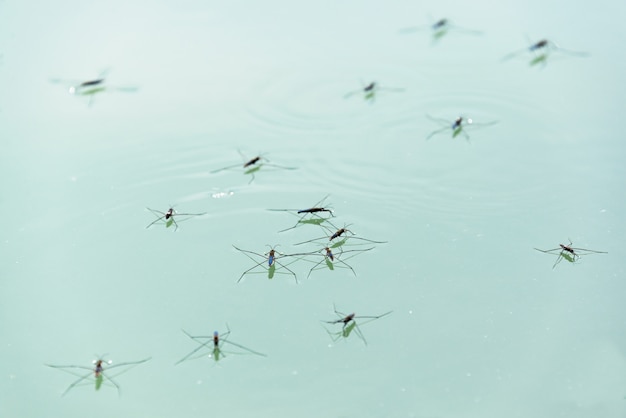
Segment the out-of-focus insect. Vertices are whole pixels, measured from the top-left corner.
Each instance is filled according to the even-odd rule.
[[[566,259],[568,261],[572,263],[579,259],[581,255],[596,254],[607,254],[607,252],[574,247],[572,247],[572,242],[570,239],[568,245],[560,244],[558,248],[546,250],[535,248],[534,249],[541,252],[551,254],[557,254],[557,258],[552,267],[554,269],[558,263],[559,264],[562,259]]]
[[[59,369],[65,372],[80,377],[69,385],[61,396],[63,396],[73,388],[82,383],[92,375],[95,379],[95,390],[99,390],[104,383],[107,382],[114,386],[120,395],[121,391],[120,386],[113,378],[126,372],[132,368],[151,359],[151,357],[142,360],[129,362],[125,362],[114,364],[111,360],[105,361],[102,357],[96,355],[97,359],[92,361],[94,366],[90,367],[79,365],[56,365],[46,364],[46,366]],[[122,367],[116,374],[110,370]],[[79,370],[88,370],[88,373],[82,372]]]
[[[471,29],[467,29],[451,23],[449,19],[443,18],[430,25],[421,25],[403,28],[398,31],[402,34],[406,34],[418,32],[426,30],[431,30],[432,38],[433,43],[437,42],[450,32],[457,32],[462,34],[477,35],[482,35],[481,31]]]
[[[88,106],[91,106],[96,95],[106,91],[113,92],[113,91],[130,93],[138,91],[138,87],[124,86],[114,86],[107,84],[106,79],[109,70],[105,70],[99,74],[96,78],[80,81],[81,80],[49,79],[51,83],[65,85],[68,89],[69,94],[89,98]]]
[[[553,53],[557,52],[568,56],[585,57],[590,55],[586,52],[569,50],[561,47],[554,42],[542,38],[541,40],[531,43],[531,45],[525,48],[511,52],[503,57],[501,61],[507,61],[513,58],[528,54],[532,57],[529,65],[533,66],[539,64],[545,65],[549,56]]]
[[[248,183],[249,184],[253,182],[255,178],[255,174],[260,171],[262,167],[269,167],[286,170],[295,170],[295,167],[290,167],[274,164],[272,163],[266,158],[261,155],[258,155],[251,159],[247,159],[239,149],[238,151],[244,161],[243,165],[241,164],[235,164],[224,167],[212,171],[209,173],[213,174],[228,170],[231,170],[239,168],[243,168],[243,175],[250,175],[251,177]]]
[[[367,101],[374,102],[377,94],[382,91],[387,92],[402,92],[406,90],[402,88],[381,87],[379,83],[373,81],[365,86],[364,84],[361,89],[349,92],[343,96],[345,99],[349,98],[355,95],[363,95],[364,100]]]

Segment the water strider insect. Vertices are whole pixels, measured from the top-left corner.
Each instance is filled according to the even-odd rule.
[[[361,84],[364,86],[358,90],[352,91],[344,95],[344,98],[348,98],[358,94],[363,94],[364,100],[374,102],[377,93],[381,91],[398,92],[402,92],[406,90],[402,88],[397,88],[381,87],[378,83],[374,81],[366,85]]]
[[[291,227],[278,231],[280,232],[284,232],[305,224],[320,225],[325,222],[330,223],[327,217],[320,216],[320,213],[328,213],[330,217],[334,217],[333,210],[327,207],[321,207],[329,195],[327,195],[311,207],[306,209],[268,209],[272,211],[283,211],[292,213],[300,219]]]
[[[119,384],[113,378],[126,372],[137,365],[147,362],[151,357],[142,360],[130,362],[125,362],[114,364],[111,360],[105,361],[102,357],[96,355],[97,359],[92,361],[93,367],[88,367],[80,365],[58,365],[44,364],[49,367],[63,370],[64,372],[80,377],[67,387],[61,396],[63,396],[73,388],[81,383],[86,379],[92,376],[95,378],[95,390],[99,390],[103,383],[107,382],[113,385],[118,390],[118,395],[121,393]],[[124,366],[128,366],[124,369],[117,373],[111,374],[109,370]],[[83,370],[89,370],[88,374],[75,369]]]
[[[355,236],[353,232],[346,228],[350,225],[345,225],[344,227],[339,229],[335,232],[328,236],[320,237],[304,241],[294,244],[295,245],[301,245],[306,243],[319,241],[324,240],[332,241],[338,238],[342,237],[343,239],[335,242],[330,245],[330,248],[337,248],[343,245],[349,239],[361,240],[366,242],[375,243],[379,244],[386,243],[386,241],[376,241],[367,239],[360,237]],[[330,232],[329,228],[322,226]]]
[[[545,65],[549,56],[553,52],[559,52],[571,56],[585,57],[589,55],[588,53],[579,51],[574,51],[562,48],[555,43],[546,39],[541,39],[527,47],[510,53],[506,55],[502,58],[502,61],[507,61],[513,58],[521,55],[531,53],[532,58],[528,65],[533,66],[539,64]]]
[[[99,74],[97,78],[91,79],[84,81],[57,79],[51,79],[50,82],[57,84],[62,84],[69,86],[68,89],[69,94],[77,96],[89,97],[89,101],[88,105],[91,106],[93,102],[95,95],[102,92],[107,91],[135,92],[139,89],[136,87],[119,87],[108,85],[105,77],[109,70],[105,70]]]
[[[481,31],[464,28],[451,23],[449,19],[443,18],[430,25],[421,25],[404,28],[399,31],[401,34],[405,34],[417,32],[424,30],[431,30],[433,43],[436,42],[445,36],[448,32],[453,31],[465,34],[476,35],[482,35]]]
[[[261,155],[256,156],[248,160],[239,149],[238,152],[244,160],[243,166],[240,164],[235,164],[224,167],[214,170],[209,173],[213,174],[218,173],[222,171],[230,170],[242,167],[244,170],[243,174],[252,176],[248,184],[252,183],[255,178],[255,174],[264,166],[287,170],[295,170],[295,167],[289,167],[273,164],[266,158]]]
[[[289,274],[293,275],[295,281],[298,283],[296,274],[290,269],[287,266],[298,260],[296,259],[287,265],[277,260],[286,257],[300,255],[304,254],[283,254],[274,249],[279,245],[272,247],[267,245],[271,250],[263,254],[241,249],[233,245],[234,248],[244,254],[249,258],[256,263],[256,264],[243,272],[237,282],[239,283],[245,275],[251,272],[258,267],[263,267],[268,273],[268,279],[273,279],[276,272],[276,267],[277,265],[289,272],[283,274]],[[267,262],[267,267],[263,266]],[[263,260],[258,261],[259,258]]]
[[[441,125],[441,128],[431,132],[426,138],[427,140],[438,134],[448,131],[452,131],[452,138],[456,138],[461,133],[469,141],[470,138],[465,129],[471,126],[474,127],[481,127],[493,125],[497,123],[496,121],[485,123],[476,123],[470,118],[466,118],[462,116],[457,117],[451,124],[447,119],[435,118],[427,114],[426,116],[431,120]]]
[[[557,254],[557,258],[555,262],[552,267],[554,269],[559,262],[564,259],[572,263],[579,259],[581,255],[596,254],[607,254],[608,252],[603,251],[599,251],[587,249],[582,248],[572,247],[572,242],[570,239],[568,245],[560,244],[558,248],[548,250],[544,250],[536,248],[533,249],[541,252],[551,254]]]
[[[357,334],[366,346],[367,342],[356,321],[356,319],[365,319],[365,321],[360,322],[360,325],[364,325],[368,323],[393,313],[391,311],[375,316],[366,315],[358,316],[354,313],[346,314],[338,311],[333,303],[334,312],[340,319],[329,321],[321,321],[330,324],[342,324],[342,330],[338,332],[332,332],[325,328],[327,332],[331,337],[331,339],[335,342],[340,338],[348,338],[353,331]]]
[[[207,212],[194,214],[188,213],[179,213],[174,210],[172,206],[165,212],[163,212],[149,208],[146,208],[157,216],[158,218],[145,227],[149,228],[153,225],[158,222],[163,221],[166,227],[169,228],[173,224],[175,227],[175,232],[178,228],[178,224],[174,218],[177,216],[187,217],[183,219],[179,219],[181,222],[188,219],[192,217],[205,215]]]
[[[356,278],[356,271],[345,261],[354,257],[362,252],[372,250],[374,247],[363,249],[358,249],[344,250],[339,246],[339,253],[335,253],[328,247],[326,247],[321,250],[315,251],[308,254],[309,255],[323,256],[323,258],[314,265],[310,270],[307,276],[308,279],[313,271],[325,267],[331,270],[335,270],[335,267],[345,268],[349,268]],[[342,256],[346,253],[355,253],[346,257]],[[325,262],[325,266],[321,264]]]
[[[227,339],[231,332],[227,324],[226,326],[227,332],[221,334],[216,331],[215,330],[212,336],[193,336],[183,329],[182,331],[191,339],[201,345],[194,349],[181,359],[174,364],[177,365],[187,360],[193,360],[207,355],[215,361],[219,361],[221,357],[226,357],[226,353],[223,349],[223,344],[229,344],[242,350],[245,352],[229,352],[229,354],[253,354],[266,357],[266,354],[261,353],[234,342]],[[195,356],[194,355],[203,349],[209,350],[201,352]]]

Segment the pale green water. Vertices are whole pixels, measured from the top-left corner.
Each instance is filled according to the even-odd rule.
[[[622,417],[626,415],[626,347],[623,268],[620,258],[624,224],[624,149],[621,136],[625,66],[622,58],[624,6],[613,1],[579,5],[568,2],[467,3],[361,2],[77,2],[36,3],[0,1],[0,117],[3,235],[0,257],[0,417],[204,417],[208,416],[337,417]],[[312,264],[302,261],[289,266],[298,275],[299,285],[288,275],[253,274],[235,282],[253,263],[231,245],[263,253],[268,243],[285,252],[302,251],[295,243],[321,235],[318,227],[307,226],[281,233],[298,219],[270,208],[307,208],[328,194],[338,227],[347,224],[359,236],[389,242],[349,260],[358,277],[347,269],[317,270],[307,279]],[[75,378],[43,364],[90,364],[96,353],[118,362],[153,358],[115,379],[122,388],[81,386],[59,397]],[[229,356],[218,362],[205,358],[173,365],[196,346],[180,330],[207,336],[229,323],[233,340],[269,356]],[[392,314],[362,327],[368,346],[355,336],[333,343],[319,321],[334,319],[333,302],[340,310],[365,315]],[[535,41],[545,37],[571,50],[590,52],[588,58],[551,53],[545,65],[529,66],[532,53],[501,63],[502,56],[528,45],[524,35]],[[68,95],[68,85],[50,83],[49,79],[90,80],[106,69],[108,87],[137,87],[137,92],[106,91],[90,99]],[[468,130],[470,141],[447,132],[424,140],[438,126],[425,115],[452,120],[460,115],[497,125]],[[429,16],[448,18],[462,27],[484,31],[480,36],[451,31],[434,43],[430,31],[399,35],[400,28],[429,24]],[[552,266],[556,258],[533,250],[566,244],[569,237],[576,246],[610,252]],[[250,158],[261,153],[274,164],[298,168],[290,171],[263,166],[252,180],[240,170],[210,172],[242,161],[237,149]],[[146,206],[164,211],[173,204],[179,212],[208,213],[180,223],[180,229],[147,226],[154,218]],[[380,91],[373,103],[344,95],[372,81],[404,92]]]

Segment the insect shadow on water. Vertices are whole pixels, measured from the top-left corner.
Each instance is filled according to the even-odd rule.
[[[306,255],[317,256],[322,256],[322,260],[317,261],[306,260],[315,263],[315,264],[309,271],[307,278],[309,278],[313,271],[316,270],[327,268],[332,271],[335,267],[342,268],[346,268],[351,270],[355,277],[357,276],[355,271],[346,261],[358,255],[363,252],[372,250],[374,247],[363,249],[357,249],[345,250],[341,247],[339,247],[339,253],[334,252],[328,247],[323,248],[323,249],[309,253]],[[345,253],[353,253],[345,257],[344,256]]]
[[[443,18],[429,25],[420,25],[403,28],[398,31],[402,34],[408,34],[428,30],[431,32],[433,44],[437,42],[450,32],[455,32],[463,34],[476,35],[481,35],[482,31],[464,28],[454,24],[449,19]]]
[[[268,209],[271,211],[279,211],[288,212],[298,217],[298,221],[291,227],[278,231],[279,232],[284,232],[295,228],[301,225],[317,225],[319,226],[323,223],[328,223],[332,225],[328,219],[334,216],[333,209],[323,206],[321,206],[330,195],[327,195],[311,207],[306,209]],[[320,213],[328,213],[330,216],[321,216]]]
[[[307,243],[314,242],[318,242],[331,243],[327,247],[334,248],[338,248],[342,246],[349,240],[359,240],[364,242],[363,245],[366,245],[365,242],[380,244],[388,243],[385,241],[376,241],[360,237],[357,237],[355,233],[346,228],[351,225],[345,225],[345,226],[337,230],[333,233],[326,236],[314,238],[309,240],[303,241],[293,245],[301,245]],[[329,233],[333,231],[327,227],[322,225]]]
[[[531,46],[518,50],[514,51],[504,56],[501,61],[507,61],[514,58],[528,54],[532,55],[528,65],[533,66],[540,64],[545,67],[548,59],[551,54],[556,52],[564,54],[565,56],[580,57],[586,57],[590,54],[586,52],[569,50],[561,47],[554,42],[544,39],[535,42],[527,41]]]
[[[238,151],[244,161],[243,166],[240,164],[235,164],[224,167],[214,170],[209,173],[214,174],[224,171],[231,170],[239,168],[243,168],[243,174],[252,176],[247,184],[250,184],[255,180],[255,174],[259,172],[263,166],[270,167],[285,170],[295,170],[297,167],[290,167],[274,164],[272,163],[266,158],[261,155],[257,155],[257,156],[251,159],[247,159],[239,149]]]
[[[570,239],[568,245],[560,244],[558,248],[546,250],[535,248],[534,249],[541,252],[554,255],[555,254],[558,256],[552,267],[553,269],[559,264],[562,259],[566,259],[568,262],[573,263],[579,259],[582,255],[597,254],[607,254],[608,252],[603,251],[599,251],[581,248],[573,247],[572,242]]]
[[[446,131],[451,132],[452,138],[456,138],[461,133],[468,142],[470,138],[466,131],[469,128],[490,126],[495,125],[498,121],[494,121],[485,123],[475,123],[472,119],[461,116],[457,117],[451,124],[449,120],[433,117],[427,114],[427,118],[443,126],[439,129],[432,131],[425,139],[428,140],[434,136],[446,132]]]
[[[355,332],[360,339],[367,345],[367,341],[360,329],[359,325],[363,325],[393,313],[389,311],[380,315],[375,316],[367,315],[361,315],[357,316],[355,313],[347,314],[341,312],[337,310],[335,305],[333,303],[333,308],[335,313],[339,319],[328,321],[321,321],[328,324],[342,324],[342,330],[333,332],[329,330],[324,326],[325,329],[333,341],[334,343],[341,338],[348,339],[352,332]],[[356,319],[365,319],[357,323]]]
[[[226,353],[231,354],[252,354],[260,356],[267,357],[267,355],[256,351],[239,344],[228,339],[231,332],[227,324],[226,326],[227,331],[221,334],[215,330],[212,336],[193,336],[183,329],[182,331],[192,340],[200,345],[197,347],[174,364],[177,365],[188,360],[192,360],[206,356],[210,357],[217,363],[221,358],[226,357]],[[223,348],[224,344],[227,344],[243,351],[225,351]]]
[[[130,93],[138,91],[138,87],[131,87],[111,86],[106,83],[106,77],[109,71],[108,69],[101,72],[96,78],[83,81],[76,80],[56,79],[57,78],[50,79],[50,82],[56,84],[62,84],[67,86],[69,94],[76,96],[85,97],[89,98],[88,106],[92,106],[95,96],[106,91],[114,91]]]
[[[90,383],[84,381],[93,376],[95,380],[95,390],[99,390],[103,384],[107,383],[115,387],[120,395],[121,391],[120,385],[113,379],[138,365],[149,361],[151,357],[139,361],[125,362],[115,364],[110,360],[106,361],[103,359],[106,355],[100,356],[96,356],[96,360],[91,361],[94,366],[90,367],[79,365],[58,365],[44,364],[52,368],[59,369],[65,372],[80,377],[69,385],[61,396],[65,395],[73,388],[84,384],[86,385]],[[115,369],[120,367],[124,368],[115,373],[108,372],[112,369]],[[89,370],[88,374],[79,370]]]
[[[171,207],[165,212],[163,212],[149,208],[146,208],[154,214],[158,218],[145,227],[146,229],[157,223],[164,223],[167,229],[173,225],[175,226],[175,232],[178,228],[178,223],[176,222],[175,217],[184,217],[183,219],[179,219],[179,223],[180,222],[187,220],[193,217],[205,215],[207,212],[201,213],[181,213],[177,212]]]
[[[362,94],[365,101],[372,103],[375,101],[376,95],[380,92],[403,92],[406,90],[403,88],[381,87],[379,83],[373,81],[366,85],[361,81],[362,87],[361,89],[349,92],[344,95],[344,98],[347,99],[355,95]]]
[[[245,275],[255,273],[254,269],[261,268],[267,271],[268,279],[273,279],[276,273],[291,274],[294,278],[295,282],[298,283],[297,274],[287,267],[297,261],[299,260],[296,258],[291,262],[286,264],[277,260],[287,257],[293,257],[305,254],[284,254],[279,252],[275,249],[279,245],[271,246],[267,244],[265,245],[271,249],[267,253],[262,254],[247,250],[241,249],[233,245],[234,248],[242,253],[256,263],[254,265],[243,272],[237,281],[239,283]],[[277,266],[288,271],[286,272],[277,271]],[[263,265],[267,262],[267,266]]]

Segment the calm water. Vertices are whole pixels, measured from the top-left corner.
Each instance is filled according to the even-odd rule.
[[[565,2],[477,2],[283,2],[22,2],[0,1],[0,120],[3,229],[0,289],[0,417],[165,417],[248,416],[295,417],[622,417],[626,415],[626,347],[623,268],[619,257],[625,222],[624,159],[620,121],[624,105],[623,4],[602,1],[583,6]],[[297,275],[299,283],[280,264],[270,281],[263,263],[237,283],[240,274],[256,264],[232,246],[264,254],[271,245],[286,253],[310,251],[323,246],[293,244],[328,234],[319,226],[305,225],[280,233],[299,221],[293,213],[267,210],[310,207],[327,195],[336,228],[347,226],[356,236],[386,242],[364,246],[349,238],[344,251],[374,247],[369,252],[343,254],[356,275],[339,262],[332,271],[323,263],[306,276],[321,256],[280,260]],[[43,364],[89,366],[97,354],[118,363],[152,358],[115,378],[121,392],[106,384],[96,391],[93,376],[60,397],[76,377]],[[229,326],[231,340],[268,356],[228,354],[217,363],[207,356],[173,365],[198,345],[181,332],[208,336]],[[354,332],[334,342],[324,328],[340,333],[342,325],[322,324],[335,318],[333,303],[341,312],[369,315],[392,314],[359,327],[368,345]],[[572,263],[532,250],[553,248],[571,239],[573,246],[609,252],[584,256]],[[545,37],[585,57],[553,49],[543,61],[530,65],[541,53],[522,53],[502,63],[502,58]],[[145,227],[156,218],[146,207],[166,211],[172,204],[179,213],[207,213],[178,223],[179,227]],[[69,87],[106,75],[106,90],[90,97],[70,96]],[[460,114],[476,122],[454,138],[450,129],[425,139],[442,126],[427,116],[453,122]],[[251,176],[240,167],[215,171],[263,155],[263,166]],[[443,16],[456,25],[440,37],[427,27]],[[374,80],[380,88],[371,101],[359,90]]]

